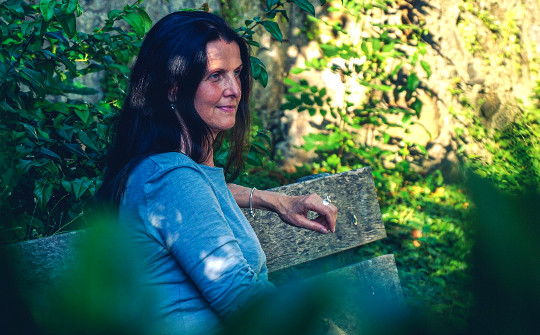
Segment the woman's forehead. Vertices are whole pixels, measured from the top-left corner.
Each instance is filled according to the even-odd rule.
[[[230,68],[235,69],[242,65],[242,61],[241,56],[240,49],[237,43],[233,41],[232,42],[228,42],[221,40],[216,40],[208,43],[206,47],[207,59],[207,66],[209,69],[214,68]]]

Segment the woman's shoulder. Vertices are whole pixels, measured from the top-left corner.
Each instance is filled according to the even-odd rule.
[[[181,167],[198,168],[198,164],[185,154],[178,152],[166,152],[152,155],[146,158],[142,163],[150,164],[162,169],[177,168]]]
[[[130,175],[130,180],[137,183],[144,183],[158,179],[172,172],[176,174],[199,172],[200,168],[199,165],[186,155],[178,152],[167,152],[149,156],[141,160],[133,169]]]

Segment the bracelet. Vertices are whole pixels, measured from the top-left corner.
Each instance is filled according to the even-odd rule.
[[[256,189],[254,186],[251,190],[249,198],[249,214],[254,218],[255,216],[254,211],[252,205],[252,198],[253,194]]]

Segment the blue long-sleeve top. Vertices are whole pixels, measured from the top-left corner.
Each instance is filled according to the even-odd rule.
[[[221,321],[246,303],[252,297],[274,289],[268,279],[265,255],[252,228],[236,203],[226,184],[222,169],[198,164],[183,154],[171,152],[151,156],[142,161],[131,173],[119,209],[119,222],[128,228],[143,255],[149,284],[159,292],[158,312],[164,320],[166,333],[208,333],[219,328]]]

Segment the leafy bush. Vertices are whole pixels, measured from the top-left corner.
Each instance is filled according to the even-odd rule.
[[[2,35],[2,48],[0,52],[0,74],[1,116],[0,135],[2,139],[0,164],[1,176],[0,208],[5,217],[0,229],[2,241],[19,240],[54,234],[66,228],[70,229],[80,225],[85,202],[94,195],[104,168],[103,157],[109,138],[109,125],[120,108],[129,70],[127,65],[137,52],[142,38],[151,23],[145,11],[136,4],[127,6],[122,10],[111,11],[103,26],[89,34],[77,30],[77,18],[83,13],[77,0],[42,0],[38,4],[17,0],[8,0],[0,5],[0,28]],[[100,76],[104,87],[104,94],[83,85],[79,79],[89,75]],[[135,32],[128,32],[116,23],[122,20],[129,22]]]

